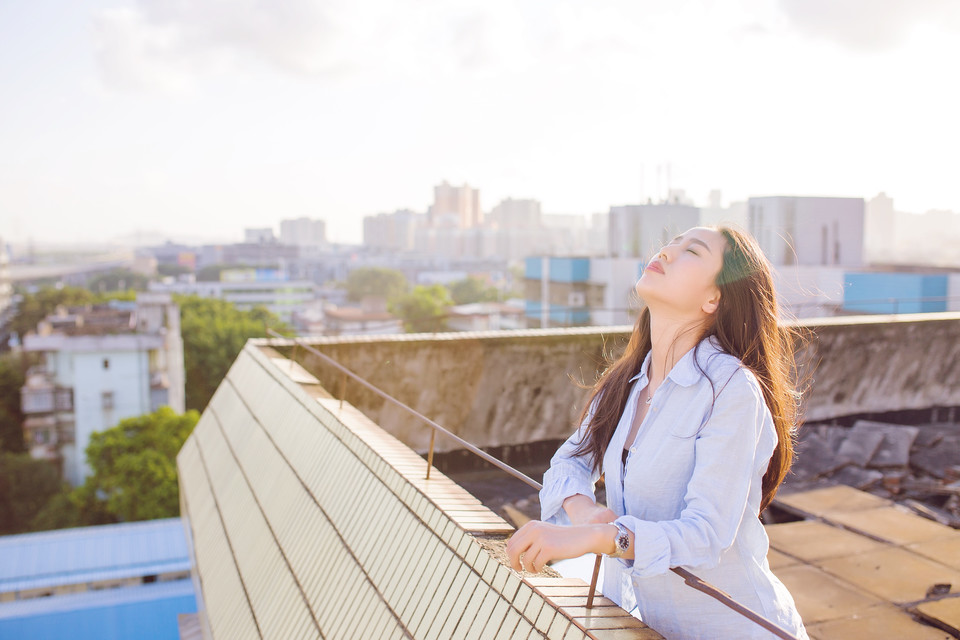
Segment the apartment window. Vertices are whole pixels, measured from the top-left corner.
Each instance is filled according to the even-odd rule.
[[[102,410],[110,410],[114,409],[114,393],[111,391],[106,391],[101,393],[102,401]]]
[[[104,358],[102,362],[102,367],[104,370],[108,370],[110,365],[109,359],[108,358]]]

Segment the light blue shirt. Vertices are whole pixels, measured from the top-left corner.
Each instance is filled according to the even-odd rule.
[[[734,599],[802,638],[807,637],[790,593],[771,571],[766,559],[769,542],[758,515],[762,494],[761,484],[778,437],[757,378],[735,357],[723,352],[714,338],[707,338],[678,361],[655,393],[623,467],[622,452],[635,416],[640,392],[648,385],[649,353],[634,379],[626,405],[603,460],[607,505],[618,517],[616,521],[635,533],[635,560],[605,559],[603,593],[629,611],[636,606],[642,620],[668,638],[738,639],[775,637],[760,626],[686,584],[669,568],[681,566],[731,595]],[[577,493],[593,497],[599,474],[592,469],[591,459],[572,455],[585,432],[593,412],[593,406],[582,426],[558,449],[544,478],[540,499],[543,521],[569,525],[562,502]]]

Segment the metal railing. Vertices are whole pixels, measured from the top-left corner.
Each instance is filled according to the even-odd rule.
[[[339,396],[341,409],[346,392],[346,381],[349,376],[364,388],[420,420],[431,428],[431,434],[427,460],[426,479],[430,479],[430,472],[433,466],[435,438],[438,432],[444,435],[479,457],[538,491],[542,489],[542,485],[523,473],[492,456],[446,429],[434,421],[373,385],[329,356],[310,346],[297,337],[289,338],[267,327],[267,332],[277,338],[294,342],[292,358],[296,362],[297,349],[301,348],[337,370],[341,373]],[[711,597],[769,631],[778,637],[787,640],[799,640],[796,636],[737,601],[730,595],[700,578],[691,572],[681,567],[674,567],[669,569],[682,578],[687,585]],[[597,554],[590,585],[586,608],[593,608],[602,555]]]

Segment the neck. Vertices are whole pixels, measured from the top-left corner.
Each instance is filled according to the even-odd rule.
[[[665,378],[679,360],[698,343],[703,329],[703,321],[699,319],[678,318],[660,313],[655,313],[651,310],[650,318],[651,340],[651,357],[648,375],[650,389],[655,390]]]

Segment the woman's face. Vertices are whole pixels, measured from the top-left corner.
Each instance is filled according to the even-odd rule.
[[[695,227],[679,235],[663,247],[648,263],[636,286],[636,291],[652,310],[665,306],[684,315],[710,314],[715,311],[720,295],[716,280],[723,263],[723,256],[727,243],[725,237],[717,230],[701,227]]]

